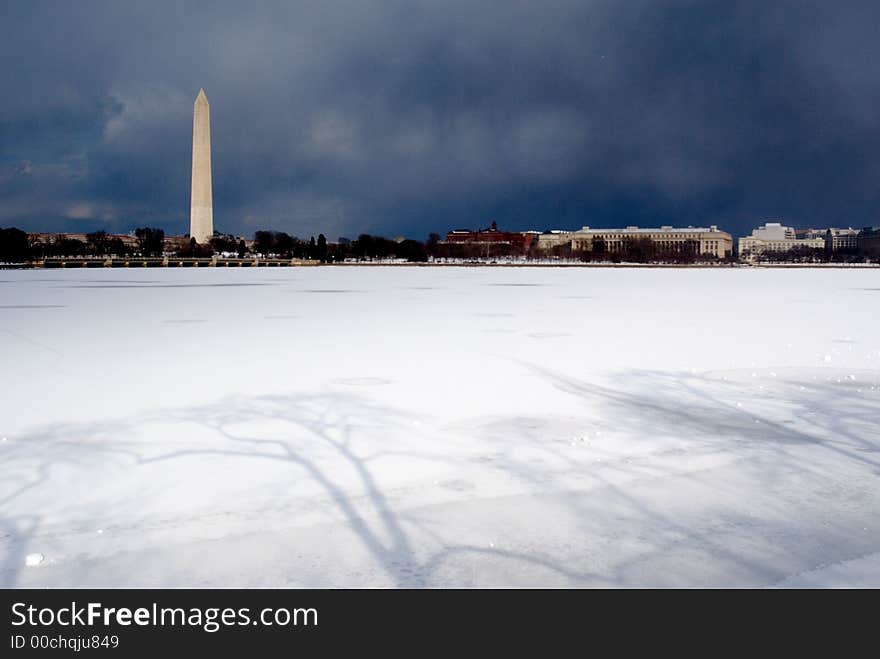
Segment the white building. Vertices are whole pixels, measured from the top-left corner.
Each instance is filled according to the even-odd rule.
[[[825,249],[825,238],[822,236],[798,238],[794,228],[785,226],[778,222],[767,222],[764,226],[754,229],[750,236],[741,237],[738,242],[739,254],[741,258],[753,258],[766,252],[786,252],[798,247]]]
[[[551,230],[538,235],[537,245],[540,250],[548,250],[558,246],[570,243],[573,232],[571,231],[557,230]]]
[[[830,228],[826,230],[824,237],[826,250],[837,251],[843,249],[858,249],[858,241],[859,229],[845,228]]]

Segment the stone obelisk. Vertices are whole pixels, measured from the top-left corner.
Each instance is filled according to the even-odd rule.
[[[194,104],[193,127],[191,208],[190,236],[195,238],[198,243],[207,243],[213,235],[212,181],[211,172],[210,119],[210,107],[204,91],[201,88]]]

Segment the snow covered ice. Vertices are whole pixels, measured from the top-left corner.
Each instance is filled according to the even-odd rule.
[[[0,441],[0,584],[7,586],[429,586],[880,586],[880,270],[324,267],[272,269],[133,269],[0,272],[0,348],[3,366]]]

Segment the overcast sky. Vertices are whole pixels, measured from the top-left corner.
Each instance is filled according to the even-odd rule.
[[[172,233],[188,232],[192,103],[203,86],[211,103],[215,229],[244,234],[270,227],[304,237],[322,232],[331,240],[364,232],[415,237],[498,222],[502,228],[533,229],[672,224],[718,225],[737,234],[772,218],[798,226],[880,225],[880,1],[659,0],[405,1],[118,2],[5,0],[0,11],[0,225],[35,230],[130,230],[137,226],[159,226]]]

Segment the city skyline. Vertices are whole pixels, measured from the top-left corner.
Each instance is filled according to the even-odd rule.
[[[0,46],[18,72],[0,82],[6,100],[0,125],[0,224],[30,231],[128,231],[137,226],[157,226],[173,234],[188,226],[191,106],[194,91],[205,86],[219,112],[213,127],[215,228],[247,236],[259,228],[305,236],[404,235],[420,238],[455,227],[480,227],[494,220],[511,230],[565,228],[718,224],[737,236],[770,219],[796,226],[877,226],[880,206],[880,136],[874,110],[879,91],[871,66],[880,50],[869,29],[880,12],[872,3],[849,3],[845,8],[787,4],[731,8],[728,3],[553,3],[539,7],[505,3],[474,7],[463,4],[403,8],[395,3],[267,5],[257,17],[233,5],[217,4],[193,37],[188,32],[196,12],[189,4],[148,10],[98,3],[66,15],[38,1],[10,7]]]

